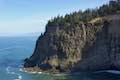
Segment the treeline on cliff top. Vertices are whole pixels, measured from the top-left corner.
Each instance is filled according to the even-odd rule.
[[[98,8],[94,9],[88,9],[84,11],[79,10],[78,12],[74,12],[70,14],[66,14],[63,18],[63,16],[58,16],[53,19],[49,20],[46,26],[46,27],[53,26],[66,26],[70,24],[78,24],[82,22],[85,22],[86,23],[91,20],[98,17],[101,17],[114,14],[120,14],[120,0],[112,0],[107,4],[105,4]]]

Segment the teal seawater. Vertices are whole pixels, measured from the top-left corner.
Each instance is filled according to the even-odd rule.
[[[19,69],[21,69],[21,65],[23,64],[23,61],[25,58],[30,56],[34,50],[36,41],[37,39],[37,37],[0,37],[0,80],[120,80],[120,72],[115,72],[117,71],[113,72],[117,74],[107,73],[109,72],[93,73],[83,73],[67,75],[59,75],[55,76],[57,75],[47,74],[35,74],[23,72]]]

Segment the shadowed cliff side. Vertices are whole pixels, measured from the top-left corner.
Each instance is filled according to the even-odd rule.
[[[120,31],[119,33],[120,27],[120,15],[111,15],[113,16],[108,16],[107,18],[109,17],[110,18],[110,22],[106,24],[106,22],[104,23],[105,25],[103,26],[103,30],[99,33],[96,40],[93,45],[88,48],[85,48],[85,58],[76,64],[74,68],[73,67],[73,71],[92,71],[107,70],[120,70],[120,43],[119,44],[120,38]]]

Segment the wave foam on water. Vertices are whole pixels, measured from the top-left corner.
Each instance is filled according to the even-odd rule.
[[[101,71],[93,72],[95,73],[101,73],[105,72],[113,74],[119,74],[120,76],[120,71],[116,70],[105,70]]]
[[[34,71],[30,72],[32,71],[28,71],[24,69],[20,68],[19,71],[28,73],[33,74],[42,74],[42,72],[38,72]]]
[[[114,74],[120,74],[120,71],[114,70],[110,70],[106,71],[106,72]]]
[[[16,73],[12,71],[10,71],[10,67],[11,68],[9,65],[6,69],[7,74],[15,75],[19,76],[15,79],[13,80],[22,80],[22,76],[21,75]]]
[[[22,76],[20,74],[16,74],[19,76],[15,79],[13,80],[22,80]]]
[[[15,74],[15,72],[10,71],[10,67],[11,68],[9,65],[6,69],[7,74]]]

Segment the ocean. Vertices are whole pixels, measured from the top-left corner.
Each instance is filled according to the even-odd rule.
[[[120,73],[119,71],[115,71],[112,73],[105,72],[91,73],[84,73],[86,74],[82,73],[69,75],[56,75],[41,73],[42,74],[34,73],[36,74],[30,73],[28,73],[21,70],[24,59],[30,56],[33,52],[35,47],[35,42],[36,44],[37,37],[32,37],[28,36],[30,37],[0,37],[0,80],[120,80]],[[113,74],[114,73],[116,74]]]

